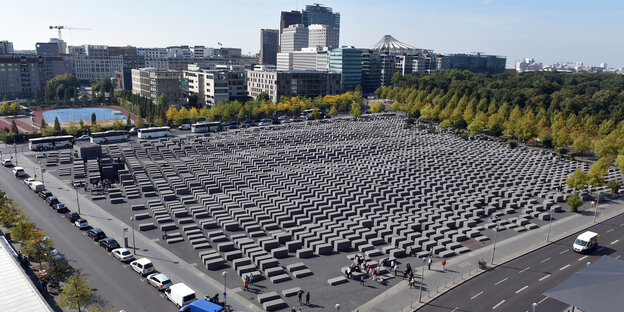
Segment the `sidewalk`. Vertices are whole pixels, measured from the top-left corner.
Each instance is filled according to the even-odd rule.
[[[431,271],[425,268],[424,285],[422,293],[422,302],[419,302],[419,279],[416,287],[409,289],[407,280],[403,281],[354,310],[359,312],[380,311],[413,311],[447,291],[456,286],[483,272],[477,268],[477,259],[482,258],[490,265],[492,254],[492,244],[483,248],[447,260],[446,272],[442,272],[440,263],[441,259],[434,259]],[[596,223],[593,223],[593,213],[577,214],[553,222],[551,226],[549,242],[546,242],[548,226],[522,233],[506,240],[497,242],[495,248],[494,266],[497,266],[533,251],[574,233],[615,216],[624,212],[624,199],[621,197],[599,207]],[[416,277],[420,277],[424,267],[420,265],[420,259],[414,258],[404,258],[402,262],[411,262]]]
[[[160,246],[137,230],[135,230],[135,239],[138,250],[136,258],[145,257],[151,259],[157,270],[163,272],[175,282],[183,282],[197,292],[197,298],[203,298],[204,294],[212,295],[216,293],[223,294],[223,283],[210,277],[195,267],[196,263],[188,263],[171,252]],[[124,228],[128,228],[128,235],[132,235],[129,221],[122,221],[79,193],[80,210],[81,216],[87,219],[91,226],[100,228],[106,233],[115,238],[120,242],[123,242],[122,232]],[[73,211],[78,212],[76,196],[76,192],[71,186],[66,184],[53,175],[46,173],[44,179],[46,188],[50,189],[59,200],[64,203]],[[235,311],[264,311],[257,306],[243,298],[232,289],[227,289],[227,302]],[[20,164],[30,176],[35,176],[34,168],[39,166],[21,154],[19,160]],[[239,285],[237,276],[227,277],[232,285]]]

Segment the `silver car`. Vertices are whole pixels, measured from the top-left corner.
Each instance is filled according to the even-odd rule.
[[[147,276],[147,281],[153,286],[162,291],[172,285],[172,283],[170,279],[164,274],[160,273],[154,273]]]

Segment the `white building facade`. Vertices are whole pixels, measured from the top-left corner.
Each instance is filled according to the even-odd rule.
[[[285,28],[281,36],[281,52],[290,52],[299,51],[303,48],[308,47],[309,35],[308,28],[301,24],[294,24],[296,25],[291,25],[287,28]]]
[[[309,26],[308,29],[309,36],[308,43],[308,47],[318,47],[320,48],[327,47],[330,49],[339,48],[339,30],[333,27],[325,25],[315,24]]]

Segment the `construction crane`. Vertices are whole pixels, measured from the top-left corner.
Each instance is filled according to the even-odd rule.
[[[58,37],[59,41],[62,41],[62,30],[92,30],[88,28],[80,28],[69,26],[49,26],[49,29],[57,29],[58,31]]]

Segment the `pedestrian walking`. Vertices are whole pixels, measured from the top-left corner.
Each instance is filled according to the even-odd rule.
[[[306,305],[309,305],[310,299],[310,292],[308,291],[306,295]]]
[[[162,235],[162,239],[163,241],[167,239],[167,233],[165,230]]]
[[[431,270],[432,259],[430,256],[428,259],[428,270]]]
[[[301,289],[298,293],[298,300],[300,305],[302,304],[302,300],[303,292]]]
[[[408,256],[411,256],[413,251],[412,247],[410,246],[408,249]]]
[[[445,272],[445,269],[446,261],[443,257],[442,262],[443,271]]]
[[[254,282],[254,277],[252,273],[250,273],[249,276],[249,282],[252,286]]]
[[[244,290],[247,291],[248,291],[248,282],[245,278],[244,283]]]
[[[42,284],[43,292],[48,292],[47,286],[48,284],[48,279],[43,279]]]
[[[365,278],[364,276],[360,276],[360,285],[365,286]]]
[[[397,273],[399,269],[399,265],[396,263],[395,263],[393,269],[394,271],[394,275],[396,278],[397,274]]]

